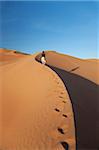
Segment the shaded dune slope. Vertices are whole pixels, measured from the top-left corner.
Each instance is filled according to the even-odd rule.
[[[64,83],[69,94],[73,107],[75,118],[76,132],[77,140],[77,144],[78,150],[81,149],[93,149],[91,150],[98,149],[99,147],[99,98],[99,86],[94,83],[79,76],[60,69],[55,67],[49,66],[49,67],[57,73],[60,77]]]
[[[75,58],[70,56],[64,55],[59,54],[55,52],[46,52],[46,56],[47,64],[53,71],[55,71],[62,80],[67,90],[71,100],[73,108],[75,120],[76,135],[77,141],[77,149],[80,150],[98,150],[99,146],[99,85],[98,87],[99,80],[98,76],[99,74],[98,65],[99,65],[97,60],[93,61],[89,61]],[[39,54],[36,58],[36,60],[40,61],[40,59],[41,55]]]

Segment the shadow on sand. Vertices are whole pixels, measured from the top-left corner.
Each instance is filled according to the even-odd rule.
[[[58,75],[62,80],[67,90],[70,97],[73,109],[74,114],[75,126],[76,131],[77,149],[80,150],[98,150],[99,148],[99,86],[94,83],[78,75],[68,72],[52,66],[46,65],[49,67],[58,74]]]

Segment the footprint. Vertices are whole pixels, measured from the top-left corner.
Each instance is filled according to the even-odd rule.
[[[66,101],[61,101],[64,103],[66,103]]]
[[[55,107],[55,111],[60,112],[60,110],[56,108]]]
[[[63,114],[63,117],[67,118],[67,115]]]
[[[62,94],[64,94],[64,92],[59,93]]]
[[[67,142],[63,141],[62,140],[61,144],[65,150],[68,150],[69,148],[69,146]]]
[[[65,134],[63,129],[62,128],[58,128],[58,130],[61,134]]]
[[[63,96],[59,96],[59,98],[63,98]]]

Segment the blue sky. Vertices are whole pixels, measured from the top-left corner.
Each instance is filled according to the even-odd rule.
[[[1,16],[2,18],[0,22],[2,31],[1,30],[2,38],[0,43],[0,47],[19,50],[28,53],[33,53],[44,50],[53,50],[70,55],[83,58],[93,58],[98,57],[98,47],[99,49],[98,42],[98,21],[99,19],[97,14],[98,14],[99,3],[94,1],[93,3],[92,1],[86,2],[87,1],[79,2],[81,1],[76,2],[62,1],[64,2],[58,1],[20,1],[2,1],[4,2],[0,2],[1,8]]]

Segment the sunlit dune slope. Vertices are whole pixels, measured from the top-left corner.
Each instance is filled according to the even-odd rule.
[[[20,60],[20,59],[25,57],[28,56],[30,56],[24,53],[21,53],[15,50],[10,50],[1,48],[0,51],[0,65],[3,65],[9,63],[7,64],[11,63],[16,62],[14,61]]]
[[[99,83],[99,60],[95,61],[91,60],[93,61],[89,61],[82,59],[76,58],[71,56],[65,55],[52,51],[48,51],[47,53],[46,51],[46,56],[47,64],[51,65],[55,67],[57,67],[66,71],[79,75],[87,79],[93,81],[91,82]],[[41,54],[40,54],[36,57],[39,61],[40,60]]]
[[[3,150],[64,150],[68,145],[71,150],[75,150],[75,132],[74,117],[71,102],[62,80],[59,78],[57,74],[48,67],[41,64],[36,61],[35,58],[37,54],[33,55],[29,55],[19,54],[18,54],[11,51],[2,53],[3,59],[4,60],[0,59],[0,149]]]

